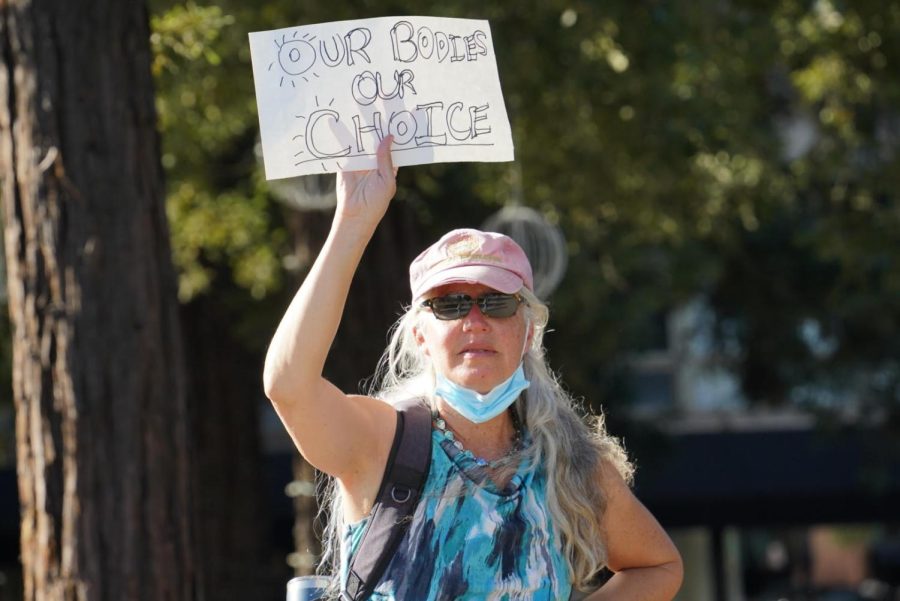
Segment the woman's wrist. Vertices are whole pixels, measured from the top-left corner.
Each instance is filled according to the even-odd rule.
[[[369,221],[352,216],[335,215],[325,245],[335,245],[339,248],[348,249],[358,249],[360,255],[368,244],[378,226],[378,222],[373,223]]]

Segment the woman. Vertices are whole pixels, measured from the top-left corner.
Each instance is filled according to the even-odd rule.
[[[354,554],[380,484],[394,436],[396,414],[389,401],[421,396],[431,407],[434,425],[431,464],[425,488],[409,529],[371,598],[422,601],[433,599],[568,599],[573,590],[586,590],[592,577],[605,567],[614,575],[587,600],[672,600],[682,581],[682,566],[678,552],[659,524],[632,494],[627,484],[632,470],[619,445],[607,435],[599,419],[592,430],[575,415],[572,404],[547,367],[541,344],[548,310],[534,295],[531,268],[521,249],[506,236],[470,230],[453,231],[415,259],[410,269],[413,304],[398,323],[381,364],[378,392],[370,396],[347,395],[323,378],[322,372],[357,265],[396,188],[389,136],[379,145],[376,170],[338,174],[338,206],[327,241],[275,333],[265,362],[264,389],[304,458],[334,479],[332,516],[325,543],[344,583],[348,561]]]

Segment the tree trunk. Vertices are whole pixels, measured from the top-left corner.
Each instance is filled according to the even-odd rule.
[[[0,175],[13,340],[13,369],[25,600],[166,600],[199,598],[191,532],[190,476],[184,380],[173,268],[171,264],[151,78],[148,18],[142,1],[0,0]]]
[[[190,377],[189,388],[193,461],[195,468],[194,497],[197,508],[194,531],[204,567],[204,590],[208,599],[216,601],[257,599],[274,599],[284,594],[284,586],[290,575],[284,560],[284,554],[273,549],[272,532],[266,514],[266,483],[260,442],[258,412],[263,397],[260,383],[262,358],[257,354],[248,352],[232,332],[239,315],[233,314],[225,292],[221,295],[214,293],[196,298],[182,307],[181,312]]]

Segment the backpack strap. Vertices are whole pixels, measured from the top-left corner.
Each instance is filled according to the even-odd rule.
[[[427,477],[430,465],[431,451],[431,412],[420,397],[398,403],[396,431],[379,491],[374,504],[370,519],[356,553],[350,562],[347,584],[340,597],[344,601],[360,601],[370,595],[380,580],[409,526]]]

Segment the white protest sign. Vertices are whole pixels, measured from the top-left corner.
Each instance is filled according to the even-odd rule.
[[[250,44],[266,176],[269,180],[316,173],[374,168],[377,143],[386,135],[394,135],[393,159],[395,166],[452,161],[510,161],[514,158],[511,132],[500,86],[489,23],[483,20],[424,17],[398,17],[345,21],[250,33]]]

